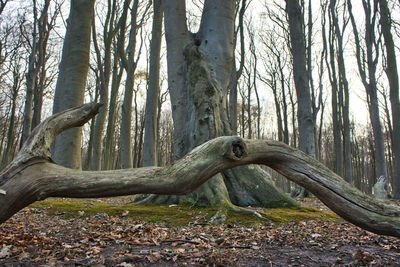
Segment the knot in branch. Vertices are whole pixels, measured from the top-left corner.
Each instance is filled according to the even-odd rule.
[[[231,141],[228,142],[228,147],[227,151],[224,156],[232,160],[240,160],[246,156],[247,154],[247,148],[242,138],[238,137],[234,137]]]

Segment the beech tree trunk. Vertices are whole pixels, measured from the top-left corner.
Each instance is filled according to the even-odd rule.
[[[289,28],[292,58],[293,58],[293,73],[297,99],[297,120],[299,131],[299,149],[309,155],[315,157],[315,151],[314,130],[315,126],[314,119],[312,112],[311,94],[310,91],[306,60],[306,52],[304,30],[304,16],[302,13],[300,4],[298,0],[288,0],[286,3],[286,11],[288,15]],[[296,191],[291,195],[296,196],[306,196],[309,194],[304,189],[296,188]]]
[[[177,1],[163,1],[165,30],[167,47],[168,79],[174,125],[174,154],[175,160],[179,159],[195,147],[218,136],[231,135],[231,129],[229,124],[227,103],[228,87],[231,76],[233,60],[234,15],[235,1],[205,1],[199,31],[195,33],[188,32],[186,21],[186,8],[184,0]],[[258,168],[241,167],[219,174],[214,178],[204,184],[192,194],[182,197],[171,196],[161,197],[155,201],[173,203],[189,202],[201,205],[212,205],[225,202],[231,196],[241,196],[230,199],[234,204],[245,205],[273,206],[279,203],[283,206],[296,205],[293,200],[274,187],[272,181]],[[250,175],[259,178],[259,180],[250,180]],[[269,196],[262,194],[266,190],[270,190]]]
[[[265,164],[310,191],[335,212],[346,220],[374,233],[400,237],[400,208],[388,202],[378,200],[362,193],[313,158],[296,149],[277,141],[257,140],[246,140],[239,137],[226,136],[213,139],[195,148],[182,159],[167,167],[149,167],[134,169],[123,169],[111,171],[83,171],[67,168],[54,164],[51,159],[50,147],[57,135],[69,128],[81,126],[98,112],[101,104],[88,104],[53,115],[41,123],[31,134],[16,157],[0,174],[0,223],[5,221],[22,208],[36,201],[51,197],[106,197],[144,193],[167,194],[186,194],[191,192],[216,174],[234,167],[249,164]]]
[[[65,38],[57,83],[55,92],[53,108],[53,114],[75,106],[83,104],[87,76],[89,65],[91,25],[94,13],[94,0],[72,0],[70,10]],[[81,169],[81,129],[77,128],[62,133],[56,141],[54,146],[53,159],[58,163],[64,166]]]
[[[160,52],[161,48],[162,26],[163,10],[162,12],[161,0],[153,0],[153,14],[152,37],[150,46],[149,81],[146,98],[145,117],[145,127],[143,151],[143,166],[158,166],[157,153],[157,137],[158,127],[157,118],[159,102],[160,88],[159,81],[160,83]]]

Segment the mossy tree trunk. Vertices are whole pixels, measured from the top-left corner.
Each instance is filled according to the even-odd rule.
[[[229,81],[232,74],[235,1],[205,1],[199,31],[195,33],[188,32],[186,21],[186,9],[184,0],[177,1],[163,1],[167,49],[168,77],[174,124],[174,155],[176,160],[181,158],[194,148],[215,137],[232,134],[227,113],[227,102]],[[171,196],[161,196],[155,201],[171,203],[191,202],[201,205],[212,205],[224,203],[226,199],[231,200],[234,204],[266,206],[274,205],[278,202],[285,206],[295,205],[294,201],[273,186],[267,173],[263,172],[258,168],[241,167],[217,175],[205,183],[198,189],[189,195],[183,197]],[[272,193],[267,196],[263,194],[266,190]],[[250,179],[250,177],[257,177],[257,179]]]

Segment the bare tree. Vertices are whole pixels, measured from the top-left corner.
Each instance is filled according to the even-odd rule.
[[[120,48],[119,51],[122,61],[122,65],[126,71],[127,77],[125,84],[124,97],[122,106],[121,129],[120,135],[121,139],[121,154],[122,168],[132,168],[133,164],[132,153],[132,140],[131,136],[132,114],[132,101],[135,78],[135,73],[138,61],[141,54],[141,49],[143,42],[141,42],[139,49],[136,49],[137,43],[137,35],[142,23],[143,23],[150,7],[150,4],[146,5],[141,18],[138,19],[139,0],[134,0],[132,4],[131,13],[130,12],[131,18],[129,37],[127,48]],[[139,38],[143,38],[142,34]]]
[[[379,4],[380,20],[381,30],[385,41],[386,59],[386,74],[389,82],[390,92],[390,98],[392,114],[393,129],[392,140],[392,144],[394,163],[393,192],[395,198],[400,199],[400,121],[397,116],[400,112],[399,87],[398,69],[397,67],[395,47],[393,37],[391,31],[391,24],[392,22],[387,0],[377,0]]]
[[[83,103],[86,82],[89,65],[91,24],[94,14],[94,0],[71,0],[70,12],[64,42],[62,55],[54,98],[53,113],[55,113]],[[53,159],[61,165],[79,169],[81,168],[81,130],[78,128],[63,132],[57,139],[54,144]]]
[[[241,0],[241,2],[238,20],[238,26],[234,33],[234,47],[235,49],[238,39],[238,34],[239,32],[240,48],[240,55],[239,66],[236,70],[236,60],[237,62],[235,55],[233,58],[232,71],[230,80],[229,85],[229,113],[230,123],[233,135],[237,135],[237,120],[238,116],[237,107],[237,101],[238,81],[243,71],[245,55],[244,25],[243,20],[244,22],[244,16],[246,9],[246,0]]]
[[[185,0],[177,1],[163,1],[164,19],[167,47],[168,79],[174,124],[174,152],[175,160],[183,157],[188,151],[212,138],[223,135],[230,135],[231,131],[228,117],[227,100],[228,87],[232,72],[235,5],[235,1],[214,1],[206,0],[204,3],[199,31],[195,33],[189,32],[186,20],[186,11]],[[229,200],[235,204],[243,206],[252,205],[270,205],[272,199],[277,198],[292,206],[291,200],[275,189],[265,176],[265,172],[257,168],[236,168],[215,177],[193,193],[184,197],[166,196],[160,201],[177,203],[183,201],[201,204],[222,204]],[[268,195],[260,194],[264,189],[270,191]],[[245,177],[256,177],[255,182]]]
[[[376,70],[379,57],[379,45],[381,37],[376,35],[377,2],[371,4],[371,0],[364,0],[362,1],[365,18],[365,40],[363,48],[359,35],[356,23],[352,9],[352,4],[350,0],[347,1],[350,18],[352,24],[354,37],[355,39],[357,63],[361,79],[367,94],[369,106],[369,113],[374,135],[376,170],[375,179],[382,175],[387,178],[386,160],[385,157],[385,148],[380,117],[377,91]]]
[[[100,170],[101,168],[103,148],[103,135],[104,127],[108,110],[109,100],[109,85],[111,76],[112,62],[111,56],[112,50],[112,44],[121,24],[117,22],[117,0],[107,1],[107,11],[105,21],[103,28],[103,55],[99,45],[95,22],[96,21],[93,17],[92,24],[92,37],[99,73],[100,90],[99,93],[100,101],[104,106],[100,113],[96,118],[94,122],[93,148],[92,153],[91,170]]]
[[[149,80],[147,92],[146,96],[145,125],[143,156],[143,166],[158,166],[157,151],[157,134],[159,131],[157,127],[158,125],[159,104],[160,90],[160,52],[161,48],[162,26],[163,13],[161,4],[161,0],[153,0],[153,17],[152,34],[150,46]]]
[[[310,89],[309,84],[307,68],[306,53],[304,30],[304,16],[302,12],[300,4],[298,0],[286,0],[286,9],[288,17],[290,33],[291,50],[293,61],[293,72],[297,98],[297,120],[299,127],[299,149],[310,155],[315,157],[314,124]],[[298,189],[294,194],[295,195],[299,194],[303,195],[307,195],[306,191]]]
[[[45,46],[47,45],[48,31],[46,34],[46,28],[48,21],[48,11],[50,3],[50,0],[46,0],[44,3],[44,6],[41,12],[40,17],[38,17],[37,1],[33,0],[33,29],[31,43],[30,41],[31,52],[29,56],[28,70],[26,74],[26,93],[25,100],[24,117],[22,135],[21,142],[21,146],[31,132],[33,109],[33,105],[34,89],[38,78],[38,74],[43,65],[45,61]]]
[[[18,122],[17,113],[17,98],[19,94],[23,80],[23,72],[24,70],[21,63],[22,59],[18,49],[15,49],[13,53],[10,56],[11,85],[10,106],[11,108],[9,116],[9,120],[7,133],[6,137],[7,145],[6,143],[5,149],[2,156],[2,160],[0,163],[0,169],[4,168],[9,163],[10,163],[14,155],[13,151],[16,147],[18,136],[16,136],[17,120]]]

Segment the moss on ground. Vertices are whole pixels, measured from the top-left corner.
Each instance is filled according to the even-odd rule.
[[[207,223],[213,215],[217,213],[219,207],[195,207],[187,205],[165,205],[155,204],[137,205],[132,203],[116,204],[111,204],[102,202],[82,200],[58,199],[51,199],[33,203],[30,208],[44,209],[46,214],[54,216],[62,216],[65,218],[84,218],[101,214],[111,216],[117,216],[127,218],[131,218],[136,221],[162,223],[173,226],[179,226],[191,224],[203,224]],[[254,215],[239,213],[229,210],[224,211],[227,218],[225,222],[227,224],[258,225],[267,223],[284,224],[293,221],[306,221],[310,220],[331,221],[335,222],[342,220],[331,211],[322,211],[310,207],[302,206],[302,207],[262,209],[257,210],[265,219],[256,218]]]

